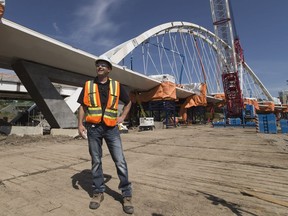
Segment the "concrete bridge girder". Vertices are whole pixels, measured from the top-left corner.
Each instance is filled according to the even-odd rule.
[[[91,77],[86,75],[78,74],[71,72],[43,65],[36,63],[23,60],[17,60],[12,66],[13,69],[39,108],[51,127],[52,128],[77,128],[77,118],[64,100],[64,99],[60,94],[52,83],[52,82],[56,83],[65,84],[69,85],[82,87],[86,80],[91,79]]]

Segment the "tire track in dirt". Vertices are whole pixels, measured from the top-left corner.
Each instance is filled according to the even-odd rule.
[[[220,145],[211,141],[211,133],[206,136],[202,134],[193,135],[193,137],[197,136],[196,142],[189,136],[180,136],[176,139],[168,135],[164,138],[153,139],[147,138],[144,145],[126,150],[138,156],[146,155],[151,159],[156,158],[153,170],[156,172],[151,172],[150,167],[154,164],[144,165],[141,169],[141,173],[132,173],[137,184],[145,185],[154,188],[165,190],[180,191],[184,194],[193,196],[202,195],[206,197],[217,197],[221,200],[237,206],[240,212],[249,212],[249,215],[286,215],[287,208],[241,194],[241,190],[246,189],[256,189],[264,194],[270,195],[279,200],[288,200],[288,183],[287,185],[288,173],[287,152],[280,150],[271,144],[271,140],[259,137],[253,132],[246,132],[240,131],[242,135],[229,134],[225,134]],[[248,210],[255,209],[255,214]],[[213,150],[217,153],[213,157]],[[215,133],[215,137],[220,135]]]

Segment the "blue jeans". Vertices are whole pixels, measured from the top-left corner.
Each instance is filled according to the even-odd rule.
[[[102,166],[102,149],[103,139],[105,140],[111,156],[115,164],[120,182],[118,187],[121,191],[123,197],[127,197],[132,196],[132,190],[131,183],[128,179],[128,170],[126,161],[124,156],[122,147],[122,143],[119,130],[117,126],[113,127],[108,127],[103,124],[87,124],[87,132],[89,148],[89,152],[91,157],[92,163],[92,170],[91,168],[93,181],[92,188],[94,193],[105,192],[105,187],[104,178]]]

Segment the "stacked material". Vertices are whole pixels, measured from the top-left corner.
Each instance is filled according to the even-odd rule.
[[[275,114],[271,113],[273,114],[258,114],[257,119],[257,127],[256,125],[257,132],[262,133],[271,133],[275,134],[277,133],[277,129],[276,118]]]
[[[286,119],[281,119],[280,122],[281,131],[284,135],[284,133],[287,134],[288,132],[288,120]]]

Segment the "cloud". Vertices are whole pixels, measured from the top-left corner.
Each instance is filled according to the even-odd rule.
[[[119,30],[120,24],[117,20],[113,20],[112,15],[117,12],[123,1],[115,0],[94,0],[91,4],[83,5],[77,9],[73,17],[72,24],[71,34],[69,36],[69,40],[74,44],[80,45],[79,49],[83,49],[86,51],[95,53],[100,54],[112,48],[118,44],[117,37],[115,37]]]
[[[53,23],[52,24],[53,27],[57,33],[62,33],[56,22],[55,22]]]

